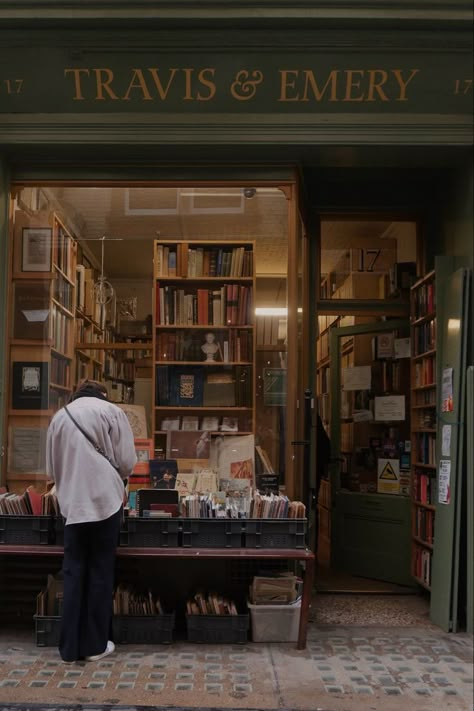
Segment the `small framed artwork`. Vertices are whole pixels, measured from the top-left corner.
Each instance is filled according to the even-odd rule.
[[[52,268],[52,232],[51,228],[23,228],[22,235],[22,251],[21,270],[24,272],[50,272]]]
[[[153,439],[137,438],[134,440],[135,444],[135,450],[137,458],[137,462],[133,470],[133,474],[150,474],[150,461],[154,455]]]
[[[49,362],[24,362],[20,361],[12,363],[12,409],[37,410],[48,409],[49,405]]]

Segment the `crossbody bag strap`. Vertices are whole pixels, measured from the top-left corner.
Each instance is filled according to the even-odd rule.
[[[96,451],[104,457],[114,468],[118,472],[119,470],[117,466],[113,463],[108,455],[104,451],[92,438],[81,426],[69,411],[67,406],[63,407],[72,421],[85,437],[92,445]]]

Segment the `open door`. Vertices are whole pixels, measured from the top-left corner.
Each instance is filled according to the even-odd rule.
[[[333,568],[355,575],[403,585],[413,584],[410,572],[410,538],[409,457],[401,458],[401,447],[410,440],[409,373],[410,357],[395,359],[391,347],[395,339],[409,336],[408,320],[389,320],[335,328],[331,332],[331,427],[332,463],[330,472],[332,509],[331,524],[331,563]]]

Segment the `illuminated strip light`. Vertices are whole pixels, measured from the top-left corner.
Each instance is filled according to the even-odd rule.
[[[255,307],[255,316],[288,316],[288,309],[285,307]],[[300,306],[297,310],[298,313],[302,313],[303,310]]]

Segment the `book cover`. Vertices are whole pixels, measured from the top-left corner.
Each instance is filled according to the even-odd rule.
[[[225,436],[217,437],[215,441],[215,445],[212,449],[212,454],[211,465],[215,467],[218,471],[219,479],[247,479],[251,482],[251,486],[255,486],[255,439],[253,433],[252,435],[234,436]]]
[[[132,475],[149,475],[150,471],[149,461],[153,458],[154,451],[152,439],[147,439],[135,438],[134,442],[135,444],[135,450],[137,458],[137,462],[133,469]]]
[[[147,428],[147,424],[145,407],[141,405],[119,404],[118,405],[125,413],[129,422],[135,439],[147,439],[148,435]]]
[[[176,460],[170,459],[164,460],[152,459],[150,462],[150,479],[153,489],[166,489],[170,490],[175,488],[176,481],[178,470],[178,466]]]
[[[201,368],[172,368],[170,375],[170,406],[181,406],[197,407],[202,406],[203,396],[203,373]]]
[[[183,496],[194,493],[196,484],[197,477],[197,473],[186,473],[178,472],[176,479],[176,483],[175,487],[178,492],[180,497]]]
[[[177,431],[172,430],[167,433],[167,457],[170,459],[209,459],[210,453],[210,437],[208,431],[185,431],[181,430]]]

